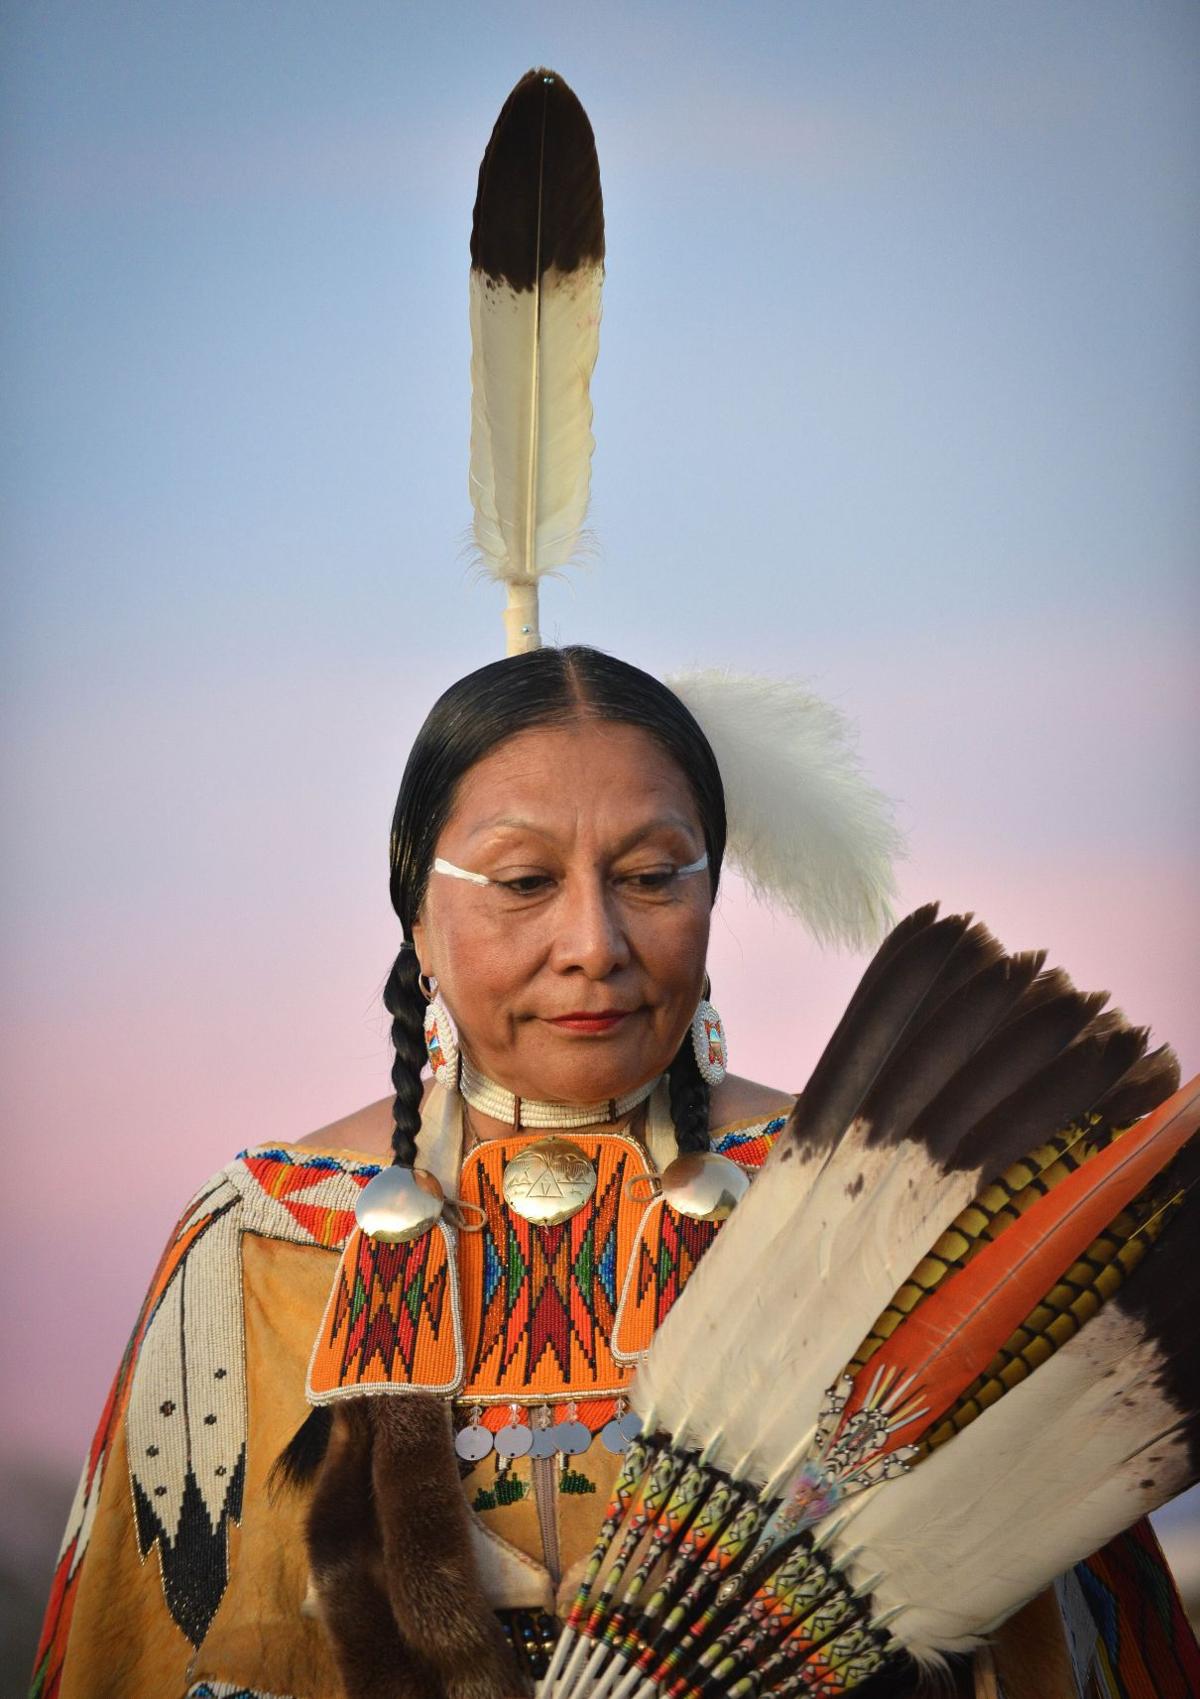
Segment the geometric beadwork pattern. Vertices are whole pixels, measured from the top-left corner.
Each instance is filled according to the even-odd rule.
[[[188,1688],[187,1699],[288,1699],[288,1696],[271,1695],[259,1690],[231,1683],[219,1681],[203,1681]]]
[[[698,1262],[714,1240],[721,1224],[693,1219],[664,1206],[659,1198],[646,1207],[634,1255],[627,1267],[613,1333],[613,1353],[619,1363],[634,1364],[646,1354],[656,1331],[685,1287]],[[714,1141],[713,1149],[747,1168],[757,1169],[766,1158],[785,1122],[782,1117],[762,1126],[730,1133]]]
[[[31,1699],[57,1699],[72,1613],[113,1438],[119,1424],[126,1425],[137,1539],[144,1557],[157,1546],[165,1602],[178,1624],[194,1640],[202,1636],[228,1581],[228,1524],[241,1516],[244,1351],[241,1334],[240,1233],[247,1231],[290,1242],[339,1249],[353,1227],[353,1201],[379,1166],[264,1145],[247,1151],[213,1176],[189,1203],[155,1271],[86,1457],[57,1562],[35,1664]],[[211,1393],[182,1447],[170,1427],[175,1405],[182,1417],[185,1401],[164,1390],[155,1402],[155,1381]],[[129,1434],[130,1405],[143,1413],[136,1419],[163,1418],[165,1436]],[[209,1352],[224,1345],[229,1359],[213,1359],[206,1388],[203,1373]],[[193,1253],[202,1251],[190,1281],[185,1275]]]
[[[1169,1569],[1149,1522],[1143,1519],[1074,1569],[1096,1625],[1099,1641],[1087,1699],[1099,1699],[1195,1699],[1200,1693],[1200,1648],[1186,1616]]]
[[[596,1188],[587,1204],[567,1220],[552,1228],[531,1223],[505,1205],[501,1186],[506,1163],[542,1134],[523,1134],[485,1142],[467,1157],[460,1180],[460,1197],[482,1211],[483,1230],[460,1235],[460,1251],[467,1368],[461,1396],[468,1403],[569,1396],[575,1399],[609,1398],[626,1386],[629,1372],[614,1362],[610,1347],[620,1272],[627,1266],[643,1207],[626,1195],[627,1182],[652,1172],[642,1148],[620,1135],[571,1134],[571,1142],[579,1146],[596,1170]]]
[[[205,1218],[157,1302],[142,1341],[126,1413],[126,1442],[139,1554],[144,1560],[157,1547],[165,1601],[174,1619],[193,1645],[200,1645],[224,1593],[228,1575],[228,1529],[241,1518],[247,1435],[239,1194],[225,1182],[205,1203]]]
[[[648,1351],[655,1333],[681,1293],[699,1261],[714,1240],[721,1223],[692,1219],[666,1207],[658,1198],[648,1208],[640,1232],[636,1252],[627,1273],[613,1336],[613,1353],[621,1363],[630,1364],[640,1360]]]
[[[319,1404],[368,1390],[453,1392],[462,1381],[463,1353],[458,1281],[456,1277],[454,1234],[440,1221],[431,1230],[401,1244],[377,1241],[355,1228],[340,1259],[310,1363],[307,1391],[311,1402]]]
[[[238,1197],[228,1180],[229,1169],[220,1172],[192,1199],[159,1261],[116,1375],[83,1468],[60,1551],[35,1662],[31,1699],[56,1699],[66,1654],[71,1616],[114,1433],[126,1416],[131,1398],[138,1390],[143,1347],[163,1309],[164,1300],[172,1297],[189,1256],[212,1228],[237,1215]],[[223,1522],[219,1542],[214,1542],[197,1580],[203,1610],[223,1591],[227,1575],[227,1554]],[[164,1559],[163,1584],[168,1606],[196,1596],[191,1579],[167,1552],[159,1552]],[[240,1282],[236,1278],[226,1301],[241,1306]],[[183,1613],[193,1630],[200,1618],[189,1606]],[[240,1514],[240,1497],[228,1506],[231,1514]]]
[[[766,1122],[742,1128],[736,1128],[713,1137],[712,1150],[752,1170],[757,1170],[765,1160],[786,1122],[786,1117],[780,1116]]]
[[[619,1134],[570,1134],[596,1170],[596,1189],[581,1211],[556,1226],[534,1225],[503,1200],[503,1175],[508,1162],[545,1133],[524,1131],[482,1143],[463,1162],[458,1190],[469,1226],[456,1231],[443,1221],[436,1230],[400,1245],[378,1245],[352,1227],[353,1198],[377,1169],[318,1159],[336,1171],[324,1177],[315,1162],[298,1174],[290,1153],[266,1147],[248,1154],[243,1167],[256,1189],[256,1218],[262,1231],[264,1209],[288,1210],[292,1235],[298,1227],[327,1245],[346,1233],[343,1252],[309,1365],[308,1397],[318,1405],[363,1390],[456,1393],[464,1404],[482,1404],[488,1426],[503,1426],[505,1405],[548,1403],[559,1413],[569,1401],[588,1405],[579,1415],[589,1426],[603,1425],[632,1378],[632,1367],[718,1228],[647,1206],[627,1193],[629,1182],[653,1173],[642,1145]],[[727,1132],[713,1147],[751,1169],[762,1163],[784,1122],[783,1117]],[[624,1331],[636,1348],[616,1358],[611,1345],[620,1295],[633,1268],[643,1267],[638,1307]],[[652,1247],[638,1242],[648,1226],[653,1234]]]
[[[243,1196],[243,1229],[257,1234],[340,1250],[355,1226],[354,1203],[363,1188],[379,1170],[379,1164],[347,1162],[334,1157],[265,1146],[247,1150],[226,1172]]]

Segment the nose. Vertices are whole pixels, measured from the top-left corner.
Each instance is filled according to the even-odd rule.
[[[567,880],[559,907],[559,924],[552,954],[553,965],[559,972],[582,971],[589,979],[602,980],[630,962],[631,954],[617,900],[606,880],[598,874],[589,873]]]

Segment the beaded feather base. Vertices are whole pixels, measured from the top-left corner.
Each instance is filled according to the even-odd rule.
[[[645,1699],[664,1694],[676,1699],[757,1699],[757,1695],[843,1694],[898,1659],[901,1650],[889,1642],[885,1624],[872,1620],[871,1597],[856,1588],[825,1544],[806,1530],[780,1540],[772,1529],[780,1501],[766,1500],[659,1435],[632,1446],[610,1503],[595,1551],[540,1693],[546,1699],[585,1694],[588,1699]]]

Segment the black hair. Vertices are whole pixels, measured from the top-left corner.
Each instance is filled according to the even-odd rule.
[[[411,934],[425,897],[436,845],[452,810],[459,782],[471,767],[507,739],[526,730],[583,716],[636,726],[654,737],[683,773],[695,801],[704,834],[712,896],[716,896],[726,837],[725,795],[716,761],[705,735],[683,702],[660,681],[630,664],[586,646],[543,648],[492,663],[458,680],[438,699],[416,738],[403,775],[392,824],[390,894],[405,937],[387,981],[382,999],[393,1021],[394,1162],[412,1166],[420,1122],[421,1070],[426,1058],[423,1031],[425,1006]],[[669,1068],[671,1114],[681,1152],[708,1149],[709,1089],[698,1070],[689,1032]]]

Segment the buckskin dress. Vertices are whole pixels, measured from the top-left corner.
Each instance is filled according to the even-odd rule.
[[[659,1171],[674,1153],[660,1101],[644,1142],[625,1133],[571,1134],[596,1164],[599,1182],[588,1206],[557,1228],[534,1227],[507,1209],[499,1185],[504,1163],[533,1133],[488,1142],[461,1159],[461,1129],[442,1101],[421,1127],[421,1162],[470,1205],[471,1233],[440,1225],[419,1241],[378,1251],[355,1230],[353,1202],[380,1165],[352,1151],[277,1144],[247,1149],[203,1186],[185,1209],[155,1272],[88,1453],[58,1561],[34,1674],[33,1699],[339,1699],[342,1692],[324,1630],[306,1605],[305,1494],[268,1492],[268,1472],[309,1408],[370,1384],[429,1389],[454,1399],[456,1426],[579,1421],[587,1431],[570,1454],[503,1460],[495,1450],[462,1471],[483,1587],[520,1641],[536,1641],[568,1603],[621,1460],[604,1439],[649,1339],[719,1228],[679,1217],[630,1180]],[[997,1639],[995,1657],[978,1665],[975,1689],[1018,1699],[1075,1699],[1068,1643],[1100,1699],[1184,1699],[1200,1690],[1200,1659],[1151,1531],[1141,1524],[1011,1620]],[[714,1130],[714,1149],[756,1170],[784,1122],[740,1122]]]

